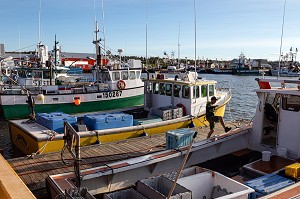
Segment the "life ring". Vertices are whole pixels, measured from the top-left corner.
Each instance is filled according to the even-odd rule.
[[[125,81],[121,80],[119,80],[117,84],[118,89],[120,90],[124,90],[126,88],[126,84]]]
[[[176,105],[177,107],[182,108],[183,112],[183,116],[187,115],[186,114],[186,107],[181,103],[180,103]]]

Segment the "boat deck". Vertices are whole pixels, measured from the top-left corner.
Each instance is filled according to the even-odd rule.
[[[89,146],[81,148],[81,158],[82,160],[80,169],[85,169],[102,166],[109,163],[125,159],[139,156],[163,150],[165,149],[166,141],[165,134],[160,134],[147,137],[141,137],[110,143],[106,143],[98,145]],[[33,157],[25,157],[7,160],[11,166],[23,181],[34,194],[38,198],[45,198],[47,197],[45,180],[47,176],[62,173],[73,172],[73,164],[71,156],[67,150],[65,150],[63,157],[67,165],[62,162],[60,151],[51,153],[38,155]],[[207,135],[209,131],[209,127],[195,127],[194,130],[198,132],[197,136],[195,140],[198,141],[206,139]],[[233,128],[233,129],[248,124],[248,120],[243,122],[227,122],[227,125]],[[214,135],[224,133],[224,131],[220,124],[216,124]]]

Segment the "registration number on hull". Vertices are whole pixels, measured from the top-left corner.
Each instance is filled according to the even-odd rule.
[[[102,94],[103,99],[104,98],[108,98],[121,97],[122,95],[122,91],[113,91],[111,92],[106,92]]]

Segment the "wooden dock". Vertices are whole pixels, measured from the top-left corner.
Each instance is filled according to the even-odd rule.
[[[129,139],[112,143],[106,143],[98,145],[89,146],[81,148],[81,158],[82,160],[80,169],[86,169],[94,167],[102,166],[111,162],[139,156],[163,150],[165,149],[166,141],[165,134],[156,135]],[[67,165],[64,164],[62,160],[60,151],[46,154],[42,154],[32,157],[25,157],[7,160],[11,166],[37,198],[47,198],[47,194],[45,180],[47,176],[61,173],[72,172],[74,171],[71,156],[67,150],[64,150],[63,158]],[[194,130],[198,132],[196,139],[197,141],[206,139],[209,129],[208,127],[195,127]],[[234,129],[240,126],[243,126],[249,122],[237,123],[239,122],[229,122],[226,124]],[[214,136],[216,134],[224,133],[224,131],[220,124],[216,124]]]

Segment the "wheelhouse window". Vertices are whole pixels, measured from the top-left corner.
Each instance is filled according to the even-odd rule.
[[[129,75],[129,79],[134,80],[132,79],[136,79],[136,76],[135,71],[130,71]]]
[[[201,88],[201,97],[207,97],[207,85],[202,85]]]
[[[159,84],[157,83],[153,83],[153,92],[154,94],[158,94],[159,90]]]
[[[214,90],[215,91],[214,89],[214,85],[209,85],[209,96],[214,96],[215,94]]]
[[[166,89],[165,87],[166,93],[167,96],[172,96],[172,84],[167,84],[165,85]]]
[[[195,86],[193,87],[194,93],[194,98],[199,98],[200,96],[200,90],[199,86]]]
[[[115,80],[120,80],[120,73],[118,72],[112,72],[112,78],[115,82]]]
[[[186,85],[182,86],[182,98],[189,99],[190,95],[190,87],[188,86],[184,86]]]
[[[42,78],[42,72],[38,71],[33,71],[33,73],[32,73],[34,78]]]
[[[136,77],[137,79],[140,78],[141,74],[141,71],[136,71]]]
[[[128,71],[122,71],[121,74],[122,80],[128,80]]]
[[[300,108],[300,98],[299,96],[291,95],[284,95],[282,98],[282,109],[285,110],[290,111],[299,112]]]
[[[165,84],[163,83],[159,83],[159,94],[161,95],[165,95]]]
[[[50,79],[50,71],[44,71],[43,74],[43,78],[46,79]]]
[[[174,93],[174,97],[181,97],[179,96],[180,94],[181,86],[180,85],[176,85],[175,83],[174,87],[174,91],[173,91]]]

